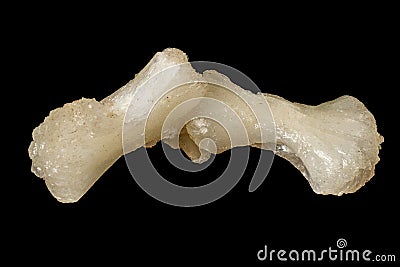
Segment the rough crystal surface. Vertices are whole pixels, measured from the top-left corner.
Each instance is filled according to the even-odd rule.
[[[308,106],[290,102],[274,95],[265,95],[274,114],[277,132],[277,142],[280,147],[277,151],[277,155],[281,156],[288,160],[304,174],[315,193],[340,195],[355,192],[373,177],[376,163],[380,160],[378,154],[383,137],[378,134],[375,120],[373,116],[361,102],[352,96],[343,96],[331,101],[315,106]]]
[[[32,172],[44,179],[48,188],[55,198],[62,202],[74,202],[80,199],[106,170],[122,155],[143,146],[151,147],[161,139],[174,148],[181,148],[194,162],[204,162],[210,157],[210,153],[220,153],[233,147],[249,145],[273,151],[293,164],[306,177],[315,193],[339,195],[355,192],[367,182],[373,175],[383,137],[378,134],[374,117],[360,101],[350,96],[344,96],[317,106],[309,106],[288,101],[280,97],[268,94],[255,94],[243,89],[230,81],[227,77],[215,71],[209,71],[199,74],[191,67],[185,54],[177,49],[167,49],[156,54],[145,67],[135,78],[111,95],[100,101],[83,98],[51,111],[49,115],[33,132],[33,140],[29,148],[29,155],[32,160]],[[190,104],[179,114],[174,114],[171,125],[163,128],[163,123],[176,107],[193,98],[213,99],[225,104],[225,106],[216,105],[215,102],[201,100]],[[227,132],[219,123],[206,117],[195,117],[186,122],[188,114],[206,112],[211,116],[218,116],[238,131]],[[202,147],[205,139],[213,140],[215,147]],[[244,132],[234,123],[238,117],[241,121]],[[171,127],[183,124],[183,128]]]
[[[375,166],[379,159],[378,153],[384,138],[378,134],[375,120],[373,116],[361,102],[352,96],[344,96],[317,106],[309,106],[290,102],[280,97],[268,94],[263,94],[272,112],[275,123],[276,135],[276,146],[275,153],[291,162],[306,178],[315,192],[321,194],[327,194],[340,195],[355,192],[373,177]],[[202,125],[208,125],[210,132],[215,133],[220,126],[206,119],[194,119],[187,126],[187,131],[190,137],[196,142],[206,137],[213,138],[206,133],[201,132]],[[214,138],[219,149],[218,153],[230,149],[228,136],[221,134],[217,134],[218,138]],[[257,127],[246,127],[248,134],[252,136]],[[256,141],[247,143],[256,147],[261,147],[260,143]],[[238,107],[241,105],[232,103]]]

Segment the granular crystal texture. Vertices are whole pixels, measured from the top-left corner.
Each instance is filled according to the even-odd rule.
[[[252,146],[273,151],[293,164],[306,178],[316,193],[339,195],[355,192],[373,177],[383,137],[378,134],[374,117],[360,101],[350,96],[343,96],[317,106],[309,106],[291,102],[274,95],[250,92],[233,83],[228,77],[213,70],[197,73],[188,62],[187,56],[181,50],[170,48],[156,54],[135,78],[109,96],[100,101],[83,98],[53,110],[33,132],[33,139],[29,148],[29,155],[32,160],[32,172],[44,179],[48,188],[54,197],[61,202],[74,202],[79,200],[108,168],[121,156],[144,146],[151,147],[161,140],[172,147],[182,149],[192,161],[199,163],[206,161],[212,153],[220,153],[237,146]],[[204,114],[220,118],[224,125],[206,116],[187,117],[191,114]],[[204,140],[211,140],[213,145],[208,146]],[[229,127],[237,130],[226,132]]]

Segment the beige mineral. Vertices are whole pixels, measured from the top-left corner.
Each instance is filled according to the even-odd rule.
[[[144,68],[127,84],[101,101],[83,98],[53,110],[33,132],[33,139],[29,148],[29,155],[32,160],[32,172],[44,179],[48,188],[54,197],[61,202],[77,202],[111,165],[120,157],[143,146],[150,147],[161,140],[175,148],[180,148],[195,162],[201,163],[207,160],[211,153],[220,153],[237,146],[252,146],[273,151],[293,164],[306,178],[316,193],[340,195],[357,191],[374,175],[375,166],[379,160],[378,154],[383,137],[378,134],[374,117],[360,101],[350,96],[344,96],[317,106],[309,106],[291,102],[274,95],[250,92],[231,82],[229,78],[211,69],[200,74],[193,69],[184,53],[177,49],[170,48],[156,54]],[[195,116],[202,113],[222,118],[227,127],[208,117]],[[203,147],[202,142],[205,138],[213,141],[214,147]],[[167,118],[174,122],[166,125]],[[237,131],[227,131],[230,126]],[[236,127],[237,119],[241,122]]]

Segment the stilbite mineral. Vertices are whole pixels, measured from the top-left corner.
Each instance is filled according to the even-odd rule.
[[[315,106],[309,106],[290,102],[278,96],[267,94],[254,94],[235,85],[225,76],[215,71],[207,71],[201,74],[197,72],[191,67],[185,54],[180,50],[170,48],[156,54],[145,67],[127,84],[101,101],[83,98],[51,111],[49,115],[33,132],[33,140],[29,148],[29,155],[32,160],[32,172],[44,179],[48,188],[54,197],[61,202],[77,202],[106,170],[122,155],[143,146],[150,147],[162,139],[162,124],[168,114],[179,104],[194,98],[212,98],[223,102],[234,110],[243,122],[248,137],[236,144],[232,144],[229,137],[218,124],[208,118],[193,118],[179,132],[175,129],[168,129],[169,135],[165,142],[179,136],[179,146],[194,162],[204,162],[213,152],[220,153],[235,146],[249,145],[265,149],[271,149],[278,155],[290,161],[306,178],[316,193],[338,195],[355,192],[367,182],[373,175],[383,137],[378,134],[374,117],[360,101],[350,96],[342,96],[335,100]],[[260,124],[254,117],[254,111],[248,108],[248,102],[255,103],[267,102],[267,107],[260,105],[258,113],[272,114],[276,129],[271,129],[270,125]],[[215,142],[216,150],[201,154],[199,149],[200,143],[205,138],[210,138]],[[133,134],[127,145],[123,149],[122,142],[122,127],[129,127]],[[260,137],[260,128],[269,133],[264,139]],[[210,112],[225,112],[212,107]],[[194,103],[191,108],[200,107]],[[222,86],[214,86],[216,82]],[[155,102],[154,106],[147,104]],[[267,112],[268,105],[271,112]],[[151,79],[157,75],[157,79]]]

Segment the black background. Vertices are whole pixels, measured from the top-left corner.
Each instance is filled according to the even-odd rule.
[[[322,249],[336,246],[337,238],[346,238],[349,248],[369,249],[377,253],[395,254],[399,258],[399,221],[397,217],[399,200],[396,171],[394,130],[389,129],[395,122],[388,116],[397,114],[393,95],[394,85],[387,81],[396,73],[391,66],[394,62],[393,21],[389,7],[363,6],[287,6],[283,7],[231,6],[227,9],[217,9],[213,3],[204,3],[203,8],[187,6],[185,11],[180,11],[177,5],[170,3],[163,6],[125,8],[122,12],[107,6],[96,7],[32,6],[17,12],[23,21],[7,28],[10,36],[5,54],[12,59],[8,66],[13,82],[11,91],[23,99],[18,105],[22,112],[11,116],[17,121],[12,151],[16,171],[4,178],[12,182],[12,187],[4,187],[6,220],[4,235],[12,235],[5,242],[10,251],[22,254],[35,252],[29,261],[52,262],[46,256],[54,254],[58,260],[74,263],[99,259],[124,260],[130,265],[137,265],[137,261],[191,264],[192,262],[210,264],[244,261],[246,265],[257,264],[256,252],[266,244],[273,249]],[[356,193],[340,197],[316,195],[300,173],[285,160],[276,157],[268,177],[257,191],[250,194],[247,190],[259,151],[252,149],[249,169],[234,189],[221,199],[211,204],[194,208],[173,207],[157,201],[143,192],[130,175],[123,158],[110,168],[79,202],[72,204],[60,204],[50,195],[44,183],[30,172],[30,160],[27,153],[32,131],[52,109],[82,97],[102,99],[133,78],[156,52],[168,47],[176,47],[187,53],[190,60],[204,60],[224,63],[248,75],[262,91],[279,95],[289,100],[307,104],[318,104],[346,94],[358,97],[376,117],[379,132],[385,137],[375,177]],[[161,170],[171,170],[158,145],[148,152]],[[229,152],[217,156],[216,164],[223,166],[229,157]],[[203,176],[214,177],[215,166]],[[187,181],[192,175],[186,174],[176,180]],[[172,180],[176,173],[169,171]],[[25,257],[15,257],[16,262]]]

